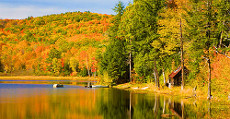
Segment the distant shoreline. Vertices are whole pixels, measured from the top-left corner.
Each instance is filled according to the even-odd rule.
[[[70,77],[56,76],[0,76],[0,80],[87,80],[92,81],[96,81],[99,79],[96,77],[72,77],[68,76]]]

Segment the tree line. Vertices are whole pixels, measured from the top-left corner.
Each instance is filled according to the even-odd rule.
[[[123,3],[119,2],[115,7],[114,10],[117,14],[114,19],[113,23],[114,25],[110,27],[108,34],[111,41],[102,57],[101,66],[101,71],[107,74],[111,81],[120,82],[126,82],[130,81],[142,83],[149,82],[155,82],[157,87],[164,85],[166,79],[169,74],[183,64],[191,71],[182,84],[194,84],[194,82],[199,85],[203,82],[208,82],[209,88],[211,87],[211,73],[213,68],[211,67],[212,61],[217,56],[216,54],[221,53],[227,56],[229,50],[230,36],[230,2],[227,0],[135,0],[125,7]],[[195,81],[191,81],[191,80],[198,79]]]
[[[112,15],[101,14],[86,12],[68,12],[66,13],[49,15],[40,17],[29,17],[25,19],[0,19],[0,71],[8,74],[17,75],[17,72],[20,72],[20,75],[44,75],[67,76],[92,76],[97,75],[96,70],[98,70],[98,63],[99,59],[98,55],[105,49],[104,45],[105,45],[107,41],[107,37],[105,33],[111,24],[110,22],[114,16]]]

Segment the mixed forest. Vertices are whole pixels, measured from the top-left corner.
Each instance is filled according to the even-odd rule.
[[[39,17],[34,18],[30,17],[20,20],[14,20],[4,19],[0,20],[0,39],[1,43],[0,47],[1,59],[0,71],[7,73],[11,73],[17,71],[32,71],[36,75],[75,76],[99,76],[102,82],[108,82],[119,83],[132,81],[138,83],[155,83],[157,87],[163,86],[167,82],[169,74],[180,66],[184,69],[185,66],[189,71],[189,74],[185,75],[182,81],[182,86],[187,85],[203,87],[212,87],[217,93],[220,89],[226,94],[230,89],[228,85],[230,82],[229,74],[230,70],[230,0],[135,0],[126,6],[121,1],[113,8],[117,15],[105,15],[87,12],[71,12],[62,14]]]
[[[96,70],[98,70],[98,56],[105,50],[105,46],[108,39],[105,33],[111,24],[112,16],[110,15],[105,15],[87,12],[68,12],[70,13],[57,14],[34,18],[29,16],[27,19],[17,20],[6,19],[0,20],[1,62],[1,66],[0,68],[2,72],[5,72],[10,74],[19,71],[29,71],[36,75],[43,75],[68,76],[72,75],[77,76],[91,76],[96,74]]]

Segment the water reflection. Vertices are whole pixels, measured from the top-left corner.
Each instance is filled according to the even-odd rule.
[[[173,97],[168,97],[151,94],[139,94],[126,92],[113,89],[113,90],[110,91],[108,99],[104,100],[101,100],[101,102],[97,103],[100,111],[104,118],[120,118],[135,119],[162,118],[185,119],[190,118],[188,119],[207,118],[229,118],[230,110],[229,105],[223,105],[218,102],[216,103],[214,102],[204,101],[196,103],[195,101],[188,102],[188,100],[184,99],[183,100],[179,100]]]
[[[2,83],[0,86],[0,119],[16,119],[20,118],[27,119],[35,118],[36,119],[53,119],[51,118],[60,119],[72,118],[83,119],[90,119],[94,118],[99,119],[127,119],[170,118],[176,119],[195,118],[229,118],[229,105],[221,105],[217,103],[205,102],[207,101],[199,102],[188,102],[185,100],[179,100],[172,97],[168,97],[151,94],[137,94],[133,92],[124,91],[116,89],[107,88],[101,89],[92,89],[84,88],[80,86],[66,86],[65,88],[55,89],[52,88],[52,85],[48,84],[24,84],[23,88],[17,85],[20,84],[6,84]]]
[[[129,98],[127,97],[128,93],[129,92],[122,92],[118,90],[113,90],[109,89],[108,90],[104,90],[105,92],[100,94],[103,94],[99,96],[100,100],[98,100],[96,104],[98,108],[97,111],[98,109],[99,114],[103,116],[106,119],[110,118],[113,119],[118,119],[127,118],[127,111],[129,107]],[[127,94],[124,94],[125,93]]]
[[[94,118],[98,116],[100,116],[96,114],[95,101],[96,97],[95,96],[95,90],[84,89],[80,88],[68,88],[70,89],[65,88],[61,89],[43,88],[27,88],[19,89],[15,90],[14,88],[10,89],[5,89],[7,90],[0,89],[1,91],[0,102],[0,110],[1,116],[0,118],[5,119],[15,119],[20,118],[24,119],[29,118],[38,118],[44,119],[49,118],[56,118],[60,119],[71,118]]]

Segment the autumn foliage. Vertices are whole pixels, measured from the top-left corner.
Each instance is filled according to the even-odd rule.
[[[217,55],[214,61],[213,62],[212,66],[213,68],[213,73],[212,71],[213,77],[213,78],[222,79],[224,79],[228,81],[229,82],[230,82],[230,78],[229,76],[230,70],[229,66],[230,68],[230,59],[224,55],[222,54],[217,54]],[[230,55],[230,53],[227,54]]]
[[[87,75],[92,75],[92,71],[94,73],[97,66],[98,60],[96,57],[97,53],[102,51],[104,48],[103,46],[108,37],[105,34],[108,28],[112,25],[111,20],[113,17],[112,15],[100,14],[93,13],[87,12],[67,12],[69,13],[57,14],[34,18],[29,16],[27,19],[16,20],[6,19],[0,19],[0,25],[1,61],[3,72],[9,73],[17,71],[24,71],[33,70],[34,73],[38,75],[69,75],[73,73],[77,74],[85,69],[88,69]]]

